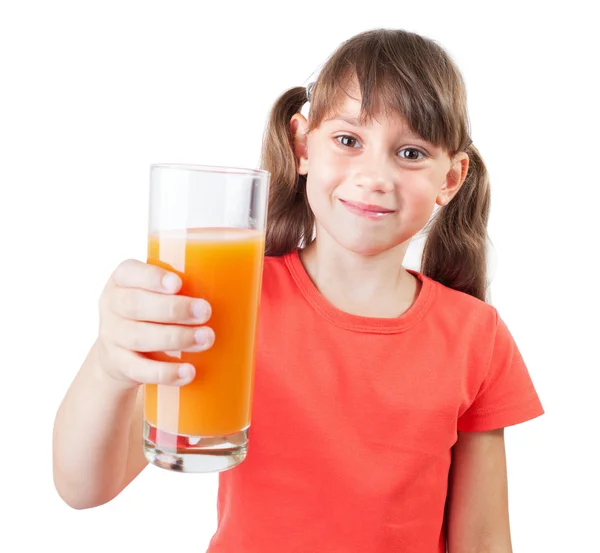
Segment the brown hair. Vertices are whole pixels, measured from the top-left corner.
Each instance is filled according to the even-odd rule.
[[[367,121],[379,113],[399,113],[406,119],[412,130],[428,141],[445,148],[450,156],[466,150],[469,156],[469,170],[465,181],[453,199],[436,213],[423,229],[426,239],[421,262],[421,273],[447,286],[486,301],[486,283],[487,225],[490,207],[490,187],[484,162],[470,139],[465,86],[459,70],[446,52],[432,40],[404,30],[375,29],[360,33],[342,43],[326,62],[312,88],[308,121],[308,133],[318,127],[323,119],[333,114],[348,86],[356,77],[361,93],[361,121]],[[312,242],[315,219],[306,199],[306,175],[299,175],[289,124],[292,116],[299,112],[307,100],[307,88],[295,87],[285,91],[275,103],[271,111],[263,139],[260,166],[271,173],[271,182],[266,241],[266,255],[282,255]]]

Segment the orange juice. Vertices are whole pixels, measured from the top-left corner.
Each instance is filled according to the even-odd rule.
[[[226,229],[192,229],[177,231],[160,231],[149,236],[148,251],[148,263],[163,267],[180,275],[184,284],[179,294],[206,299],[212,305],[212,317],[206,324],[215,331],[215,342],[212,348],[204,352],[159,352],[151,354],[152,359],[192,363],[196,369],[195,379],[189,384],[182,387],[145,385],[145,418],[147,422],[162,431],[185,436],[223,436],[249,427],[254,373],[254,347],[264,251],[264,232],[255,230]]]

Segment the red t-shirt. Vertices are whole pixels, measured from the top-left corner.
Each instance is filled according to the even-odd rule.
[[[348,314],[335,308],[320,294],[305,271],[297,252],[285,256],[266,258],[261,297],[252,416],[247,457],[239,466],[219,474],[218,528],[210,543],[208,553],[445,553],[443,522],[452,447],[459,431],[482,431],[513,425],[538,416],[544,412],[522,358],[510,333],[494,307],[469,295],[449,288],[415,271],[409,271],[423,282],[415,303],[399,318],[369,318]]]

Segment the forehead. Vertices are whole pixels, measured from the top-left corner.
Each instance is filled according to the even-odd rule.
[[[351,96],[341,91],[336,105],[332,106],[328,114],[322,121],[326,124],[332,124],[343,122],[356,127],[388,127],[391,129],[398,130],[412,134],[406,118],[401,114],[397,112],[383,109],[379,106],[375,111],[370,119],[366,114],[361,122],[361,97],[359,91],[354,91]]]
[[[361,113],[362,96],[359,82],[355,74],[352,74],[340,85],[334,88],[333,92],[330,96],[332,101],[323,120],[325,121],[341,117],[352,120],[356,122],[360,119]],[[363,115],[362,124],[356,126],[369,126],[373,124],[383,124],[395,126],[407,126],[407,120],[401,113],[387,105],[383,99],[378,99],[376,90],[373,89],[368,108]]]

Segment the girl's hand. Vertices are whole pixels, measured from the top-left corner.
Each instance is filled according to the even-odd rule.
[[[150,352],[177,351],[200,352],[212,347],[215,337],[213,329],[202,325],[208,321],[211,315],[211,306],[206,300],[176,295],[182,284],[180,276],[156,266],[131,259],[123,262],[117,267],[109,279],[101,295],[99,303],[100,316],[99,333],[97,342],[100,365],[103,371],[127,387],[135,387],[142,383],[185,385],[195,377],[195,368],[189,364],[151,360],[145,354]]]

